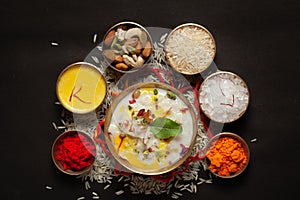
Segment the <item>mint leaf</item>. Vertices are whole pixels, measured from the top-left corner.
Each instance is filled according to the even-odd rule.
[[[182,126],[176,122],[168,118],[156,118],[150,125],[150,130],[154,135],[157,138],[162,139],[166,139],[170,137],[174,137],[178,135],[182,132]]]

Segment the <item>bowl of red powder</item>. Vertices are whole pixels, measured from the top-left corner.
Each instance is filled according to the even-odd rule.
[[[218,177],[225,178],[232,178],[237,176],[243,172],[246,168],[249,162],[250,156],[250,152],[247,144],[241,137],[236,134],[227,132],[223,132],[218,134],[211,138],[207,145],[206,156],[206,161],[209,169],[212,173]]]
[[[93,164],[95,160],[96,156],[96,146],[94,142],[90,136],[84,132],[75,130],[70,130],[72,131],[67,131],[58,136],[54,142],[52,148],[52,158],[54,163],[59,170],[67,174],[72,175],[78,175],[89,171]]]

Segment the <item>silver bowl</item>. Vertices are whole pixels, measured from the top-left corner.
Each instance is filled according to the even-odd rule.
[[[104,132],[107,145],[112,154],[119,163],[129,170],[136,173],[147,175],[153,175],[162,174],[170,171],[174,169],[184,162],[190,154],[192,150],[194,145],[197,132],[197,128],[196,117],[192,106],[186,98],[179,91],[172,87],[166,84],[159,83],[155,83],[151,82],[152,83],[142,83],[136,84],[128,88],[119,94],[114,100],[106,115],[106,118],[104,126]],[[149,169],[142,168],[136,165],[131,163],[120,155],[114,144],[114,140],[111,137],[112,133],[109,132],[109,128],[112,122],[113,116],[118,116],[119,110],[116,109],[121,100],[132,94],[133,92],[143,88],[159,88],[168,91],[172,91],[177,97],[181,99],[190,112],[190,116],[192,121],[190,121],[191,125],[191,132],[185,134],[191,134],[191,138],[190,143],[186,152],[181,155],[178,160],[161,168]],[[113,122],[118,124],[117,121]],[[122,112],[126,112],[125,110]]]
[[[205,159],[208,166],[208,168],[211,172],[213,174],[218,177],[223,178],[232,178],[237,176],[241,174],[247,167],[249,163],[250,157],[250,151],[248,146],[244,139],[242,138],[238,135],[233,133],[228,132],[224,132],[216,135],[211,138],[206,147],[206,150],[205,155],[206,155]],[[218,140],[226,137],[231,138],[241,144],[241,148],[243,149],[246,160],[243,164],[242,168],[235,172],[231,173],[229,174],[231,175],[221,175],[211,169],[209,165],[211,164],[211,162],[207,156],[210,151],[214,146]],[[229,147],[227,148],[231,148],[233,147]]]
[[[152,39],[148,31],[141,25],[135,22],[125,21],[126,22],[121,22],[114,25],[107,31],[103,39],[102,46],[103,56],[108,65],[115,70],[122,73],[131,73],[136,71],[143,67],[147,63],[150,61],[152,55],[153,49],[153,44]],[[128,41],[128,40],[133,38],[137,40],[137,44],[140,44],[138,49],[136,45],[134,48],[128,49],[130,45],[125,45]],[[124,34],[124,39],[122,41],[115,39],[123,36],[116,36],[117,30],[120,29],[126,32],[122,34]],[[133,63],[140,63],[138,59],[143,59],[144,61],[142,65],[138,64],[135,67]],[[127,57],[125,62],[124,55],[129,56],[132,62],[128,62],[129,58]],[[132,30],[134,29],[139,31],[135,35],[134,31],[129,32],[130,28]],[[124,66],[124,63],[129,69],[120,68],[119,66]],[[119,41],[118,45],[113,45],[114,40]],[[141,35],[137,36],[138,33],[141,33]],[[122,35],[121,33],[118,35]]]
[[[67,131],[59,135],[55,140],[52,146],[52,152],[51,150],[52,159],[56,167],[62,172],[69,175],[79,175],[84,173],[90,170],[93,165],[94,161],[95,163],[96,157],[96,145],[92,138],[86,133],[82,131],[72,130],[68,131]],[[91,154],[94,154],[94,159],[89,166],[86,167],[81,170],[77,171],[69,169],[67,169],[65,170],[63,165],[62,164],[57,158],[56,156],[58,152],[58,146],[63,138],[76,135],[77,134],[78,134],[82,137],[86,138],[94,148],[95,150],[94,152],[91,152]]]

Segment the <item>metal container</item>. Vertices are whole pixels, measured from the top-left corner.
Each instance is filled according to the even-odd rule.
[[[250,157],[250,151],[248,146],[244,139],[238,135],[233,133],[228,132],[224,132],[216,135],[211,138],[206,147],[206,156],[212,146],[213,147],[216,142],[221,138],[228,137],[233,139],[239,142],[244,150],[247,160],[244,166],[238,171],[234,173],[229,176],[220,175],[214,172],[212,172],[210,168],[211,167],[207,167],[211,172],[213,174],[218,177],[223,178],[232,178],[237,176],[241,174],[247,167],[249,163]],[[210,165],[210,162],[208,158],[206,157],[205,158],[207,165]],[[230,146],[229,148],[231,148]]]
[[[240,118],[246,111],[249,105],[250,97],[249,90],[246,83],[242,78],[235,74],[231,72],[225,71],[218,71],[208,76],[203,82],[199,90],[199,101],[201,109],[207,117],[214,121],[221,123],[227,123],[232,122]],[[236,87],[243,90],[243,94],[231,94],[230,98],[232,98],[232,102],[229,103],[221,102],[218,104],[216,104],[220,98],[214,97],[212,91],[206,91],[208,86],[212,80],[218,78],[218,81],[225,81],[233,83],[231,88]],[[215,84],[219,84],[218,88],[213,91],[215,92],[219,92],[218,96],[224,97],[229,94],[225,94],[221,87],[220,82],[216,82]],[[221,104],[226,107],[227,110],[216,115],[216,111]],[[215,99],[208,103],[207,104],[208,99]],[[235,106],[238,101],[241,106]],[[215,105],[211,104],[215,103]]]
[[[58,99],[63,106],[68,110],[74,113],[81,114],[85,114],[93,111],[98,108],[105,98],[106,96],[107,85],[104,77],[97,67],[89,63],[85,62],[76,62],[66,67],[60,74],[57,80],[56,87],[56,92]],[[83,99],[82,95],[89,97],[89,99]]]
[[[197,126],[197,119],[191,104],[189,102],[179,91],[168,85],[160,83],[156,83],[150,82],[152,83],[140,83],[132,86],[128,88],[119,94],[114,100],[106,115],[106,119],[104,127],[105,136],[106,142],[112,154],[116,159],[119,163],[129,170],[136,173],[147,175],[153,175],[162,174],[170,171],[174,169],[184,162],[190,154],[193,148],[197,132],[198,127]],[[176,96],[182,100],[190,112],[191,116],[190,126],[192,131],[189,133],[192,134],[190,143],[186,152],[175,162],[165,167],[154,169],[145,169],[137,166],[131,163],[126,159],[121,157],[113,143],[114,142],[110,136],[112,133],[109,132],[109,128],[112,120],[112,116],[118,116],[119,109],[116,112],[116,109],[121,100],[135,91],[144,88],[159,88],[164,90],[173,92]],[[125,110],[121,112],[126,112]]]
[[[204,27],[198,24],[192,23],[186,23],[178,26],[170,32],[166,40],[164,50],[166,55],[166,59],[169,65],[173,67],[177,71],[183,74],[190,75],[197,74],[204,71],[210,66],[214,59],[216,52],[216,44],[213,35]],[[185,37],[183,42],[188,42],[193,45],[197,42],[202,43],[196,46],[199,47],[203,47],[202,41],[194,35],[191,35],[190,31],[184,31],[184,34],[179,32],[187,29],[188,28],[195,30],[203,31],[208,36],[212,43],[212,51],[213,49],[212,55],[207,55],[207,49],[201,52],[197,51],[197,52],[192,49],[191,52],[178,52],[174,49],[170,49],[173,44],[171,43],[176,43],[179,49],[187,45],[180,42],[178,37]],[[201,64],[192,60],[199,58],[205,54],[209,58],[207,62]],[[177,37],[176,39],[172,39],[172,37]],[[196,33],[191,33],[194,34]]]
[[[67,131],[59,135],[55,140],[52,146],[52,152],[51,150],[52,159],[56,167],[62,172],[69,175],[79,175],[84,173],[90,170],[94,163],[96,159],[96,145],[92,138],[86,133],[82,131],[72,130],[68,131]],[[63,138],[76,135],[76,134],[80,134],[80,135],[88,140],[89,140],[90,144],[91,144],[94,146],[95,150],[95,152],[90,152],[94,154],[95,154],[94,159],[94,160],[91,164],[91,165],[79,171],[74,171],[69,169],[65,170],[64,170],[63,166],[57,158],[56,156],[58,151],[58,146]]]
[[[131,73],[136,71],[143,67],[144,65],[145,64],[149,62],[151,58],[153,50],[153,44],[151,36],[147,30],[141,25],[135,22],[128,21],[124,21],[116,24],[111,27],[106,33],[103,39],[102,46],[103,56],[108,65],[115,70],[122,73]],[[143,32],[143,36],[146,36],[146,40],[150,42],[150,48],[148,47],[142,46],[141,48],[141,52],[136,52],[137,58],[140,57],[144,59],[144,62],[142,66],[136,67],[131,66],[131,67],[126,64],[129,68],[125,70],[126,69],[121,69],[116,66],[117,64],[121,63],[125,64],[124,59],[121,60],[123,61],[118,61],[107,58],[106,53],[107,51],[112,49],[111,44],[106,44],[106,39],[108,38],[112,38],[116,35],[110,35],[111,31],[117,31],[118,28],[122,28],[121,29],[126,31],[130,29],[137,28],[138,28]],[[146,49],[150,51],[150,55],[146,57],[143,56],[143,51]],[[124,48],[127,52],[128,51],[124,46],[125,45],[121,45],[123,46],[122,48],[120,48],[119,52],[124,52]],[[114,59],[117,55],[122,55],[119,53],[114,53],[116,54],[109,56],[112,57],[113,55]],[[133,54],[129,52],[128,54],[133,60]],[[126,42],[126,38],[123,42],[121,43]],[[137,38],[134,34],[133,37]],[[126,37],[125,34],[124,32],[124,37]]]

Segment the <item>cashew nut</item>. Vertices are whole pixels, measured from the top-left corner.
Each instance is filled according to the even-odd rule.
[[[125,34],[125,40],[127,40],[135,36],[137,36],[141,42],[142,46],[144,46],[147,41],[147,36],[145,32],[139,28],[132,28],[128,30],[127,30]]]
[[[133,67],[139,67],[143,65],[144,63],[144,59],[140,56],[138,56],[136,61],[131,57],[127,55],[123,55],[123,59],[126,64],[129,65]]]

